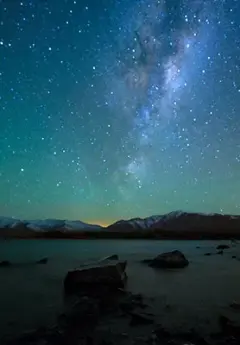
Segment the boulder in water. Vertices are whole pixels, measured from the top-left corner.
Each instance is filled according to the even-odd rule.
[[[222,245],[219,245],[215,248],[218,250],[222,250],[231,248],[229,247],[231,246],[224,244],[220,244]]]
[[[101,263],[91,266],[85,266],[85,267],[69,271],[66,276],[64,280],[64,288],[66,293],[76,293],[82,295],[94,295],[99,293],[101,294],[104,290],[106,294],[108,290],[117,292],[118,288],[124,288],[126,281],[127,277],[125,271],[127,262],[125,261],[113,263],[114,262]]]
[[[35,262],[38,264],[46,264],[48,262],[48,258],[46,257],[41,259]]]
[[[159,255],[150,262],[149,265],[154,268],[183,268],[189,265],[189,261],[186,258],[183,253],[177,250],[173,250],[175,251],[163,253]]]

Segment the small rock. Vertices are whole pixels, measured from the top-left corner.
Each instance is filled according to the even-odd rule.
[[[223,245],[219,245],[215,248],[218,250],[222,250],[231,248],[230,247],[230,246],[225,244],[221,244]]]
[[[128,336],[128,333],[123,332],[122,334],[121,332],[121,336],[125,338],[129,337]]]
[[[128,313],[132,311],[135,307],[131,301],[122,301],[124,302],[120,302],[119,305],[120,309],[125,313]]]
[[[219,325],[221,330],[224,335],[228,335],[240,337],[240,327],[234,324],[228,317],[221,315],[219,317]]]
[[[159,255],[151,261],[149,265],[154,268],[183,268],[189,265],[189,261],[185,258],[184,254],[177,250],[173,250],[175,251],[163,253]]]
[[[119,306],[122,311],[126,313],[129,313],[136,308],[140,308],[143,309],[147,307],[147,305],[143,303],[143,296],[140,294],[135,294],[137,295],[131,294],[130,294],[119,303]]]
[[[48,260],[48,258],[46,257],[39,260],[35,262],[38,264],[47,264]]]
[[[157,327],[154,331],[154,332],[159,340],[168,339],[170,339],[170,333],[165,329],[164,329],[162,325],[157,325]]]
[[[0,262],[0,267],[7,267],[11,266],[11,262],[6,260],[4,260]]]
[[[219,255],[223,255],[224,251],[223,253],[223,250],[218,251],[216,254]]]
[[[231,308],[235,310],[240,311],[240,303],[239,303],[235,301],[233,301],[230,305]]]
[[[165,310],[168,311],[172,310],[172,306],[170,304],[166,304],[165,306]]]
[[[134,326],[143,325],[153,324],[154,322],[154,320],[153,320],[147,316],[146,315],[134,312],[131,312],[131,317],[130,326]]]
[[[206,339],[199,335],[194,329],[190,329],[189,331],[184,332],[176,334],[175,334],[174,338],[178,339],[176,340],[184,341],[184,345],[209,345],[209,344]]]
[[[139,293],[135,294],[132,294],[132,298],[135,300],[137,300],[142,301],[143,299],[143,295]]]

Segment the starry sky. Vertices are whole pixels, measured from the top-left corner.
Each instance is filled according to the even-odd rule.
[[[24,218],[66,218],[108,224],[118,219],[139,216],[143,217],[178,210],[240,214],[240,0],[97,0],[0,0],[0,215]]]

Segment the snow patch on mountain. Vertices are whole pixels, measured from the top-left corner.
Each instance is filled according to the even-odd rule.
[[[97,230],[103,228],[99,225],[89,224],[81,221],[77,221],[61,220],[56,219],[34,220],[21,220],[9,217],[0,217],[0,229],[5,229],[9,228],[10,229],[25,228],[29,230],[36,231],[69,231],[92,230]]]

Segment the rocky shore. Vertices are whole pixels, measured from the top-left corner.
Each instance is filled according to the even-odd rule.
[[[231,320],[225,315],[217,315],[218,331],[201,334],[198,329],[190,328],[182,331],[176,328],[164,326],[160,318],[156,315],[153,307],[154,303],[149,297],[129,291],[127,284],[128,277],[126,271],[128,262],[119,260],[117,254],[94,263],[84,265],[67,273],[63,282],[65,305],[65,310],[57,317],[56,324],[51,327],[38,329],[24,334],[16,338],[0,342],[3,345],[103,345],[112,344],[121,345],[134,344],[171,345],[240,345],[240,325]],[[182,252],[176,251],[162,253],[151,259],[143,260],[143,265],[148,265],[150,270],[169,270],[169,274],[174,275],[176,271],[188,269],[191,264]],[[235,300],[230,307],[239,313],[240,305]],[[227,247],[215,248],[224,251]],[[38,263],[47,263],[46,259]],[[170,305],[165,309],[171,309]]]

